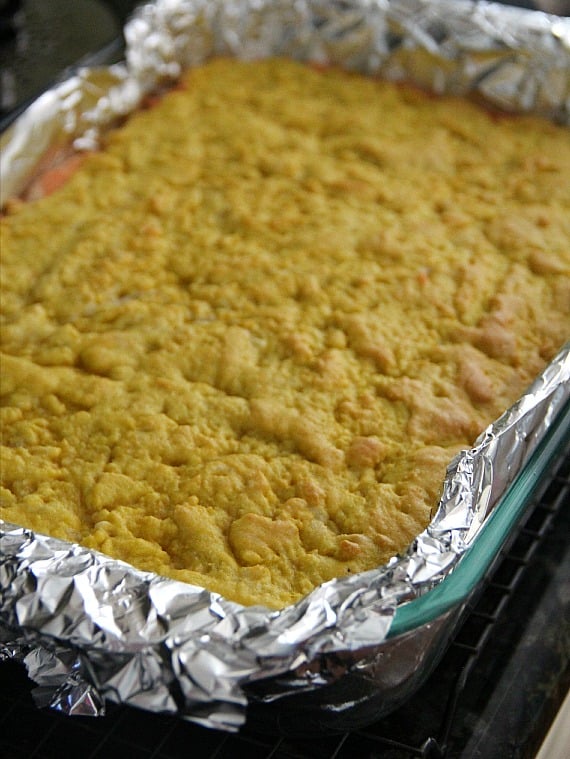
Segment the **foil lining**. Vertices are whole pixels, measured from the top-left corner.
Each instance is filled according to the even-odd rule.
[[[36,700],[68,714],[102,715],[107,700],[159,712],[174,713],[210,727],[234,730],[244,723],[248,686],[263,680],[266,700],[279,699],[285,692],[305,692],[340,678],[355,667],[373,672],[398,606],[430,590],[452,571],[505,491],[530,458],[551,423],[570,398],[570,348],[568,344],[519,401],[450,464],[439,508],[432,522],[404,555],[376,570],[325,583],[295,605],[278,612],[259,607],[243,607],[202,589],[140,571],[97,553],[0,522],[0,653],[23,660],[36,686]],[[93,147],[100,128],[133,109],[148,92],[212,55],[251,57],[281,55],[342,65],[359,71],[413,81],[438,92],[479,93],[489,103],[512,110],[537,112],[566,123],[570,114],[570,22],[553,16],[480,2],[441,0],[233,0],[163,0],[141,7],[126,27],[126,63],[103,70],[84,70],[41,97],[8,131],[1,142],[4,199],[20,191],[45,151],[72,140],[78,149]],[[330,654],[339,654],[330,667]]]

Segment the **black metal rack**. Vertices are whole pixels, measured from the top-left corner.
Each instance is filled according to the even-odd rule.
[[[125,707],[110,706],[107,716],[100,718],[67,717],[35,706],[31,695],[32,685],[21,666],[10,661],[0,665],[0,754],[7,759],[63,759],[81,754],[87,759],[106,759],[127,754],[131,759],[180,759],[191,755],[200,759],[227,759],[245,755],[250,759],[346,759],[354,756],[385,759],[475,757],[503,759],[533,757],[570,685],[569,656],[563,640],[570,616],[567,588],[570,581],[570,470],[570,445],[561,453],[527,517],[434,674],[422,688],[399,710],[364,729],[312,739],[256,734],[246,727],[236,735],[212,731],[174,717],[146,713]]]

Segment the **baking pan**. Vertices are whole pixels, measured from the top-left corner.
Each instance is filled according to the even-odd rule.
[[[569,435],[570,346],[564,348],[522,399],[482,434],[474,446],[450,463],[440,507],[434,521],[405,554],[377,570],[326,584],[297,604],[280,612],[238,605],[200,589],[141,572],[92,552],[10,525],[3,525],[0,570],[0,637],[5,655],[23,660],[50,706],[69,714],[101,714],[108,700],[181,716],[208,726],[235,731],[248,716],[285,731],[303,729],[300,711],[323,730],[352,728],[393,709],[422,683],[442,655],[467,606],[477,594],[556,450]],[[417,0],[333,2],[177,2],[166,0],[143,6],[126,27],[126,63],[107,68],[81,70],[34,102],[2,136],[3,190],[8,197],[23,186],[47,150],[73,141],[78,150],[95,146],[101,129],[134,109],[149,92],[176,78],[180,70],[215,55],[288,55],[414,82],[437,92],[474,93],[496,107],[538,113],[566,123],[570,72],[569,25],[562,19],[488,4]]]

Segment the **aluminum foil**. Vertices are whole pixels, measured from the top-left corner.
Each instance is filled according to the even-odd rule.
[[[2,522],[0,535],[0,645],[4,655],[23,660],[37,685],[36,700],[68,714],[103,714],[107,700],[159,712],[174,713],[210,727],[235,730],[245,721],[246,687],[263,679],[268,701],[288,691],[305,692],[340,678],[354,667],[365,668],[382,649],[398,606],[430,590],[452,571],[505,491],[530,458],[552,421],[570,398],[570,348],[568,344],[521,399],[450,464],[439,508],[431,524],[404,555],[375,570],[326,583],[296,604],[278,612],[259,607],[244,607],[203,589],[150,574],[91,551]],[[126,63],[103,70],[84,70],[41,97],[4,136],[2,147],[4,198],[20,190],[45,151],[72,139],[78,149],[94,146],[101,127],[133,109],[146,93],[214,54],[252,57],[280,55],[333,63],[364,72],[413,81],[439,92],[476,92],[493,104],[516,111],[533,111],[567,123],[570,115],[570,22],[556,17],[491,4],[438,0],[294,0],[161,0],[140,9],[126,27]],[[327,655],[337,653],[334,667],[327,666]]]

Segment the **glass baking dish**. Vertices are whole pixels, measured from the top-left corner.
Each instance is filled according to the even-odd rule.
[[[357,607],[350,631],[330,625],[317,600],[297,609],[284,610],[283,621],[263,610],[244,611],[191,586],[183,588],[102,561],[101,605],[92,616],[84,617],[83,599],[73,596],[83,580],[89,601],[101,589],[92,586],[85,567],[101,560],[39,536],[36,548],[39,559],[59,553],[70,564],[55,570],[56,596],[63,577],[72,578],[68,591],[77,606],[65,609],[66,618],[32,619],[32,609],[41,609],[44,598],[29,593],[30,610],[21,638],[39,651],[32,664],[36,680],[47,687],[53,659],[61,669],[52,706],[69,713],[76,705],[72,687],[79,680],[82,694],[93,689],[104,698],[158,711],[176,712],[206,725],[234,729],[245,699],[248,721],[259,728],[290,732],[343,730],[371,722],[400,705],[425,680],[445,651],[471,602],[484,586],[485,579],[522,518],[560,446],[570,437],[570,408],[557,414],[533,455],[486,520],[480,532],[454,569],[438,586],[418,589],[419,597],[397,604],[393,618],[373,612],[357,645],[349,636],[359,633],[359,614],[368,610]],[[127,113],[134,105],[128,98],[145,92],[148,60],[156,50],[144,47],[155,38],[148,34],[134,52],[140,54],[142,91],[129,89],[122,69],[109,69],[90,76],[80,72],[59,94],[43,100],[44,122],[30,118],[30,139],[12,163],[19,172],[38,159],[32,148],[40,153],[52,127],[55,143],[63,125],[72,124],[82,136],[84,115],[100,116],[94,105],[114,103],[113,98],[100,98],[99,78],[112,81],[110,86]],[[367,34],[369,29],[383,30],[396,75],[408,56],[407,38],[416,39],[415,15],[400,27],[400,11],[409,11],[409,2],[394,0],[390,24],[383,26],[383,17],[368,18],[359,3],[330,4],[330,24],[321,18],[322,5],[313,3],[316,16],[304,30],[326,44],[333,60],[343,61],[353,48],[361,56],[363,42],[371,41],[370,61],[376,60],[375,36]],[[242,55],[258,51],[258,31],[281,32],[275,38],[278,52],[283,53],[281,37],[289,44],[290,26],[284,3],[245,4],[256,24],[244,25]],[[462,40],[462,23],[475,21],[475,10],[465,6],[466,18],[451,19],[448,38],[441,31],[450,10],[444,0],[429,5],[437,26],[426,17],[427,30],[442,42],[456,34]],[[182,54],[188,38],[179,31],[179,18],[174,14],[172,28],[164,27],[174,38],[164,49]],[[424,85],[433,76],[436,85],[442,72],[436,59],[426,58],[418,50],[419,72],[426,68]],[[212,20],[212,31],[232,30],[238,16],[222,15]],[[487,84],[503,66],[509,73],[510,57],[489,67]],[[347,610],[342,600],[335,606],[323,591],[329,614]],[[504,20],[509,38],[515,27],[515,16],[507,15]],[[302,638],[287,635],[300,621],[305,627]],[[200,655],[211,654],[211,667],[204,673]],[[194,42],[185,53],[191,63],[198,46]],[[10,580],[16,586],[22,574],[19,564]],[[304,34],[299,34],[300,54],[306,55]],[[476,69],[469,70],[478,83],[486,80]],[[209,651],[203,641],[211,634],[215,644]],[[28,546],[20,534],[13,540],[22,541],[22,558]],[[45,608],[58,600],[47,592]],[[546,110],[537,94],[537,111]],[[498,94],[504,95],[503,81],[499,78]],[[276,17],[264,17],[274,5]],[[234,37],[228,33],[225,37],[237,48]],[[543,406],[537,415],[549,418]],[[111,585],[116,595],[104,596]],[[269,33],[265,42],[273,44],[274,37]],[[209,30],[202,42],[210,43]],[[240,51],[215,48],[233,54]]]

